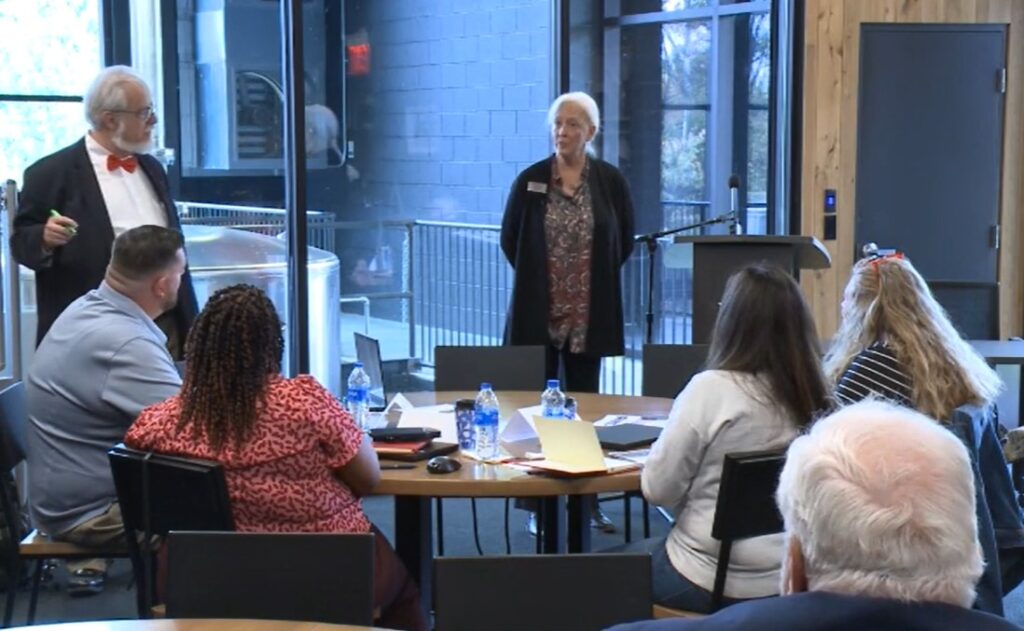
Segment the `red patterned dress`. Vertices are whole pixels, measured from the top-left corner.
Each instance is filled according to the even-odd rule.
[[[196,436],[190,431],[177,429],[181,408],[180,395],[145,409],[126,434],[124,443],[133,448],[216,461],[223,464],[237,530],[255,532],[321,532],[362,533],[370,531],[370,523],[363,512],[359,499],[332,473],[353,459],[363,438],[347,411],[313,377],[305,375],[287,380],[279,375],[269,379],[266,404],[249,440],[237,450],[230,441],[220,450],[213,450],[202,435]]]

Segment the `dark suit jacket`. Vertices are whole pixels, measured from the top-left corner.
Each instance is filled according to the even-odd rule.
[[[593,357],[624,355],[623,311],[620,267],[629,258],[634,246],[634,210],[626,181],[617,167],[590,156],[589,182],[594,218],[593,250],[591,264],[590,319],[588,325],[585,355]],[[513,290],[505,330],[505,343],[511,345],[548,345],[550,341],[548,331],[549,286],[547,274],[547,252],[544,227],[548,193],[528,190],[529,182],[550,184],[553,156],[532,165],[519,174],[512,186],[506,205],[501,232],[501,246],[506,257],[515,270]]]
[[[677,619],[631,623],[615,626],[610,631],[708,631],[741,629],[745,631],[947,631],[951,630],[980,631],[1021,631],[1019,627],[1002,618],[983,612],[941,603],[922,603],[908,604],[893,600],[842,595],[819,591],[743,602],[726,608],[713,615],[703,618]]]
[[[41,341],[58,315],[74,300],[100,285],[109,262],[114,235],[108,212],[83,138],[74,144],[39,160],[26,170],[18,209],[10,242],[14,259],[36,272],[36,295],[38,313],[37,344]],[[42,233],[51,208],[78,222],[77,235],[67,244],[53,251],[51,264],[47,266],[42,245]],[[139,165],[152,184],[166,213],[168,227],[181,231],[180,223],[169,193],[166,175],[156,159],[148,155],[138,155]],[[180,286],[177,306],[173,312],[182,344],[197,313],[197,302],[187,268]]]

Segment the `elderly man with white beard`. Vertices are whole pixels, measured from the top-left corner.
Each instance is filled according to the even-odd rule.
[[[15,260],[35,271],[38,309],[37,346],[42,340],[55,319],[74,300],[99,286],[106,270],[115,237],[137,226],[154,225],[180,231],[180,223],[169,193],[167,177],[159,161],[146,153],[152,148],[152,132],[157,120],[149,88],[140,76],[127,66],[112,66],[102,70],[93,81],[84,98],[86,120],[91,127],[81,140],[38,161],[26,169],[11,244]],[[175,359],[181,359],[186,334],[198,311],[190,277],[187,270],[182,280],[176,308],[161,316],[156,323],[167,337],[167,347]]]

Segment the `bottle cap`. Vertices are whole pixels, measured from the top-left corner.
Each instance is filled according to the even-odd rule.
[[[547,389],[558,389],[560,386],[560,381],[557,379],[550,379],[546,381],[547,385]]]
[[[360,361],[356,361],[353,365],[354,368],[363,368],[364,366],[362,362]]]
[[[482,382],[480,388],[482,390],[490,390],[492,385],[488,382]]]

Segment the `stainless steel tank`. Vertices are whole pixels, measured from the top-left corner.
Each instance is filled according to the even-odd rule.
[[[229,228],[185,224],[184,231],[189,266],[200,309],[212,294],[222,288],[241,283],[251,284],[265,291],[277,309],[279,315],[287,328],[287,298],[288,294],[287,245],[284,240],[260,234]],[[310,373],[336,396],[342,395],[340,345],[340,265],[336,255],[321,249],[308,247],[308,299],[310,354]],[[23,365],[27,371],[34,348],[36,324],[35,277],[32,271],[21,267],[22,345]],[[288,338],[285,334],[284,373],[288,372]]]

